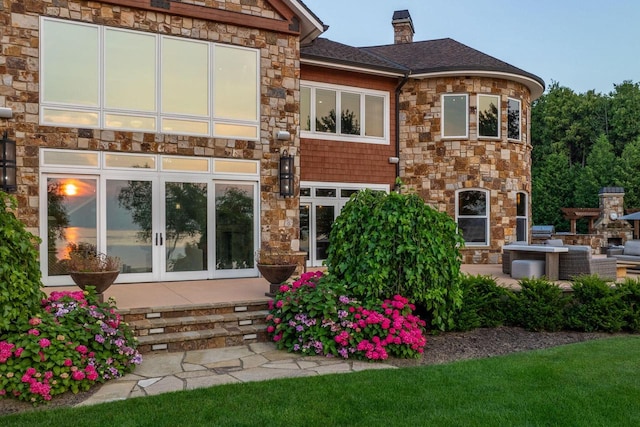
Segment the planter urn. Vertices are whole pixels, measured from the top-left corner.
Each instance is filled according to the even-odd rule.
[[[282,264],[278,265],[262,264],[257,264],[258,269],[264,278],[270,283],[269,292],[264,295],[273,297],[278,290],[279,286],[287,280],[293,274],[297,267],[297,264]]]

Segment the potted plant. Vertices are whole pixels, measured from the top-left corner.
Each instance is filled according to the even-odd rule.
[[[270,248],[264,248],[256,251],[256,260],[258,269],[263,277],[271,284],[267,296],[274,296],[280,285],[288,279],[294,272],[297,267],[293,254],[287,251]]]
[[[106,255],[106,254],[97,252],[95,245],[81,242],[77,244],[71,243],[69,246],[69,258],[65,260],[68,272],[73,281],[83,290],[88,286],[94,286],[100,302],[103,302],[103,292],[107,290],[116,279],[120,272],[120,262],[119,258]]]

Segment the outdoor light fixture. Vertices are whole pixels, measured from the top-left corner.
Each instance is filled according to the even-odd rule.
[[[279,174],[280,191],[280,195],[284,197],[293,197],[294,193],[294,175],[293,171],[294,163],[294,155],[289,155],[287,151],[285,150],[280,157]]]
[[[0,190],[7,192],[12,192],[17,190],[16,175],[16,142],[12,140],[8,139],[8,133],[5,131],[0,142]]]

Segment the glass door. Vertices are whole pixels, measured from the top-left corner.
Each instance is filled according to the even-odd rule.
[[[45,176],[47,196],[46,241],[43,237],[43,254],[45,244],[47,256],[41,256],[41,265],[43,276],[48,278],[51,284],[65,284],[69,281],[65,260],[72,249],[77,246],[90,245],[97,247],[98,243],[98,177],[87,176],[83,177],[55,176]]]
[[[255,266],[255,252],[257,248],[256,236],[258,236],[257,219],[258,205],[257,184],[252,182],[215,182],[215,277],[249,277],[257,275],[257,270]]]
[[[118,281],[149,281],[158,279],[158,264],[155,260],[161,244],[157,230],[157,220],[156,216],[158,200],[157,193],[157,180],[144,176],[134,176],[133,179],[117,178],[116,177],[105,179],[105,227],[106,253],[120,258],[122,265]]]
[[[209,263],[208,256],[210,252],[208,234],[209,212],[208,195],[209,185],[207,181],[195,182],[185,179],[165,179],[163,183],[163,213],[162,218],[163,230],[160,235],[162,250],[162,265],[163,279],[175,280],[204,279],[208,278]]]

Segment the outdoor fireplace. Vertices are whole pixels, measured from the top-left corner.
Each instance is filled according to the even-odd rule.
[[[602,253],[606,253],[606,249],[615,246],[623,245],[626,241],[632,239],[632,227],[627,221],[618,219],[624,215],[623,205],[624,201],[624,189],[621,187],[604,187],[599,191],[600,205],[600,216],[596,221],[594,225],[594,231],[598,234],[602,235],[603,239]]]

